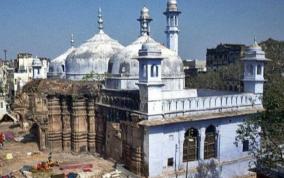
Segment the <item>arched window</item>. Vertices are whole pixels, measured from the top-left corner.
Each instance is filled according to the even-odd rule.
[[[254,69],[253,71],[253,65],[252,64],[248,64],[247,67],[247,71],[249,75],[253,75],[254,71],[253,73]]]
[[[158,77],[158,66],[156,65],[152,65],[151,68],[151,77]]]
[[[198,130],[193,128],[191,128],[187,130],[185,134],[185,137],[183,145],[183,162],[187,162],[191,161],[198,160],[199,150],[199,146],[198,148],[199,143],[198,138]]]
[[[123,62],[120,66],[120,71],[119,72],[124,74],[125,73],[129,73],[130,66],[129,63],[124,62],[124,64]]]
[[[261,75],[261,65],[257,65],[257,74],[260,75]]]
[[[206,129],[206,133],[204,146],[204,159],[216,158],[217,154],[216,156],[217,151],[216,150],[217,148],[216,129],[215,127],[211,125],[212,126],[210,126]]]
[[[65,68],[63,64],[62,66],[62,70],[64,73]]]

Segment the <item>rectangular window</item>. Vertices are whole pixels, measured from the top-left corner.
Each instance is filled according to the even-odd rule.
[[[261,65],[258,65],[257,68],[257,74],[260,75],[261,75]]]
[[[167,163],[168,167],[172,167],[174,163],[174,162],[173,158],[168,158],[168,162]]]
[[[1,108],[3,108],[3,102],[1,102]]]
[[[245,152],[249,151],[249,141],[248,140],[244,140],[243,143],[243,152]]]

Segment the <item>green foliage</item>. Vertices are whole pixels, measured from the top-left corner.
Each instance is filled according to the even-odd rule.
[[[87,81],[94,81],[95,80],[100,81],[104,79],[105,78],[105,74],[98,74],[93,71],[91,71],[91,72],[85,75],[82,79],[82,80]]]
[[[257,168],[262,169],[263,167],[268,168],[276,168],[280,164],[284,164],[283,146],[284,142],[284,93],[283,91],[284,81],[283,77],[279,78],[278,79],[275,75],[275,79],[266,85],[264,97],[264,107],[266,108],[265,112],[259,113],[252,118],[247,120],[243,125],[240,125],[237,131],[238,135],[236,138],[236,144],[242,141],[246,140],[250,141],[250,153],[256,160],[254,163]]]
[[[221,89],[225,88],[226,84],[226,81],[240,81],[243,72],[242,71],[242,66],[238,61],[238,63],[225,66],[220,68],[216,71],[211,70],[206,72],[207,73],[201,73],[196,76],[186,78],[186,86],[192,88],[200,88],[217,89]]]

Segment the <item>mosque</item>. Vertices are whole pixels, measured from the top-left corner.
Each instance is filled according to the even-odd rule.
[[[165,47],[150,36],[150,24],[152,20],[149,10],[145,6],[141,11],[139,20],[140,26],[140,36],[133,42],[125,47],[108,36],[103,30],[103,21],[100,9],[98,17],[99,32],[77,48],[73,46],[73,38],[71,42],[72,46],[63,54],[51,62],[49,76],[81,81],[85,75],[92,72],[103,76],[105,84],[95,101],[94,107],[95,113],[95,146],[88,148],[113,159],[124,164],[125,168],[138,175],[149,177],[170,177],[183,176],[189,172],[194,172],[199,160],[205,160],[216,159],[222,168],[222,176],[227,178],[248,175],[251,158],[248,154],[250,140],[244,140],[238,147],[234,144],[238,125],[242,123],[256,113],[264,110],[262,103],[264,76],[264,65],[267,60],[263,51],[256,41],[245,51],[245,56],[242,60],[244,64],[244,93],[198,89],[185,89],[185,79],[183,69],[182,60],[178,55],[179,24],[178,18],[181,13],[178,8],[176,0],[168,0],[165,14],[167,22],[166,31],[167,43]],[[80,147],[89,147],[87,136],[79,136],[86,141],[80,143]],[[89,134],[87,125],[85,130],[79,130],[80,134]],[[71,140],[76,138],[72,132]],[[56,131],[58,135],[64,131]],[[91,124],[85,121],[85,125]]]

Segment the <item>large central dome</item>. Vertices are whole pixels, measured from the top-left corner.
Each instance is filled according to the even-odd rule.
[[[139,65],[137,58],[139,49],[141,49],[143,43],[149,41],[153,43],[157,48],[161,50],[164,59],[162,62],[162,80],[165,85],[164,90],[170,89],[175,90],[184,89],[184,79],[183,66],[181,58],[177,56],[175,52],[167,48],[161,44],[157,42],[147,35],[142,35],[135,41],[131,44],[126,47],[119,52],[113,55],[110,60],[108,66],[108,77],[106,80],[106,88],[113,89],[137,89],[136,81],[138,81]]]
[[[101,31],[69,54],[66,60],[66,78],[73,80],[79,80],[83,78],[87,74],[93,73],[98,74],[105,74],[107,71],[107,65],[109,60],[111,56],[121,50],[124,47],[119,43],[108,36],[108,35]]]
[[[114,40],[107,35],[103,31],[103,21],[100,8],[99,10],[98,21],[99,29],[99,33],[98,33],[77,48],[67,56],[66,63],[66,78],[73,80],[81,80],[85,75],[90,74],[101,75],[107,73],[107,68],[108,62],[111,56],[121,50],[123,47],[118,41]]]

